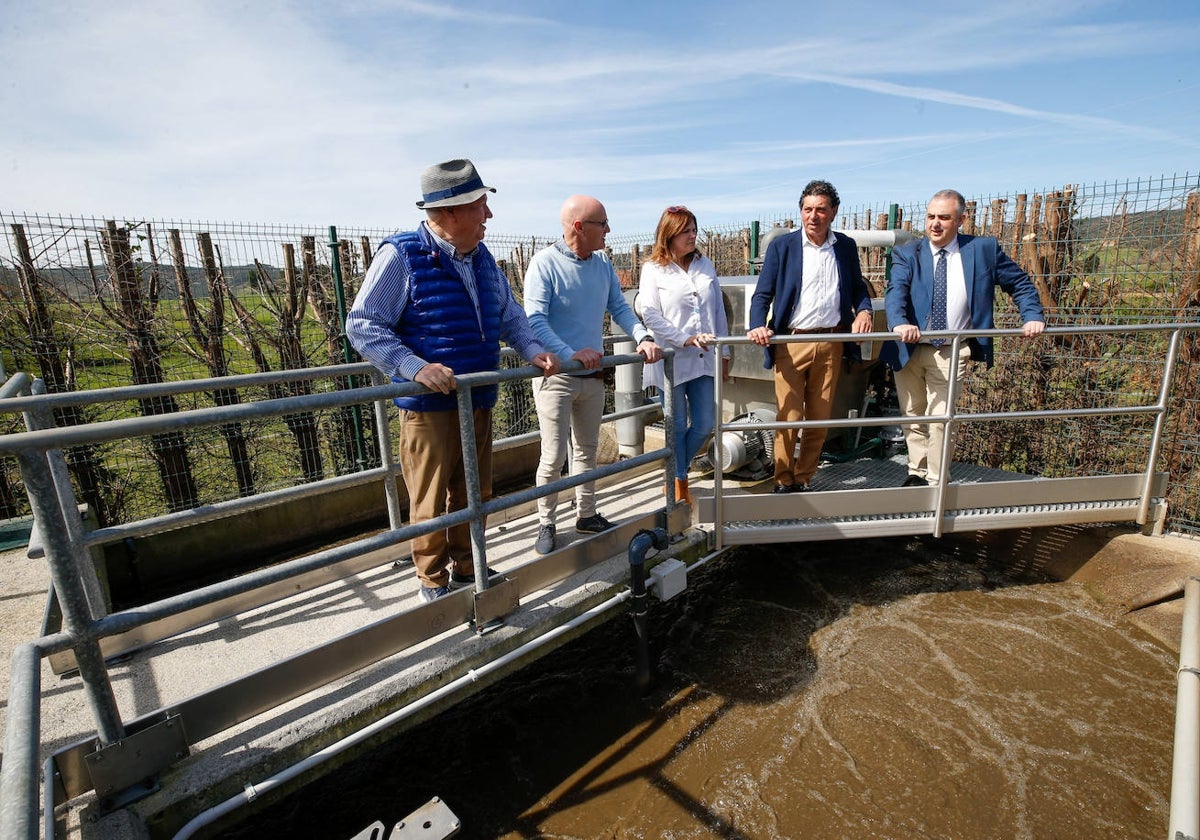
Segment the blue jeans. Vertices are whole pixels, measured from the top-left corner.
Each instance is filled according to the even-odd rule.
[[[676,479],[686,479],[689,464],[713,431],[714,417],[714,380],[712,376],[701,376],[674,387],[675,426],[674,439],[676,465],[675,474]]]

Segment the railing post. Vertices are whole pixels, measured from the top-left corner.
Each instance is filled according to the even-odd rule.
[[[723,383],[721,360],[727,339],[718,337],[713,355],[714,373],[714,434],[713,441],[714,495],[713,499],[714,509],[714,525],[715,535],[714,550],[719,551],[724,547],[723,480],[724,448]]]
[[[663,399],[664,419],[664,443],[668,453],[668,464],[664,474],[666,501],[666,508],[669,513],[676,505],[674,476],[675,466],[675,424],[680,421],[676,415],[674,388],[674,350],[668,349],[663,353],[664,379]]]
[[[377,441],[379,442],[380,462],[385,472],[384,488],[390,528],[394,531],[402,526],[401,508],[396,480],[396,470],[392,452],[389,419],[389,400],[380,399],[373,402]],[[387,385],[389,380],[380,370],[372,369],[371,379],[374,385]]]
[[[40,723],[41,657],[35,644],[24,644],[14,648],[11,659],[9,695],[3,763],[0,767],[0,838],[37,838],[38,763]],[[47,785],[53,785],[48,778]]]
[[[945,511],[945,491],[950,473],[950,463],[954,450],[954,437],[957,429],[956,406],[961,389],[960,372],[960,351],[963,339],[960,335],[955,335],[951,342],[951,356],[945,421],[937,421],[929,420],[929,422],[943,422],[942,449],[936,493],[933,537],[940,538],[943,532],[943,519]]]
[[[458,415],[465,481],[468,501],[467,506],[471,512],[470,527],[476,591],[480,592],[488,588],[488,582],[484,514],[482,510],[483,503],[480,485],[480,473],[477,455],[477,443],[475,431],[472,388],[460,383],[457,388]]]
[[[74,572],[73,551],[62,507],[55,493],[55,485],[45,453],[22,448],[17,454],[30,504],[43,541],[52,583],[62,608],[64,629],[75,641],[73,648],[84,688],[102,746],[108,746],[120,740],[125,735],[120,715],[98,642],[82,638],[91,620],[86,594],[78,576]]]
[[[1171,334],[1160,390],[1153,432],[1149,449],[1138,513],[1136,521],[1141,526],[1145,527],[1148,516],[1154,472],[1160,449],[1162,432],[1165,425],[1171,386],[1176,365],[1182,330],[1176,329]]]
[[[77,500],[62,449],[47,450],[45,455],[66,524],[76,572],[81,582],[90,612],[89,620],[94,620],[108,614],[107,603],[94,566],[85,544],[84,535],[80,519]],[[52,412],[43,405],[25,413],[26,426],[31,431],[55,428]],[[32,395],[43,395],[47,392],[44,380],[38,379],[32,383]]]

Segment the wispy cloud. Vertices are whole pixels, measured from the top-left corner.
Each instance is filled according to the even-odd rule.
[[[470,155],[499,187],[495,230],[545,232],[566,193],[594,190],[627,225],[652,225],[662,204],[685,200],[723,217],[780,202],[790,209],[799,183],[818,173],[834,173],[844,194],[911,188],[923,194],[930,180],[989,184],[999,191],[1017,179],[1121,176],[1128,166],[1186,167],[1200,142],[1197,111],[1169,98],[1200,84],[1200,8],[1176,6],[1167,20],[1129,12],[1118,2],[1005,3],[936,20],[885,3],[865,3],[854,15],[818,6],[787,14],[768,3],[608,4],[557,9],[540,3],[401,0],[210,2],[118,6],[68,1],[8,5],[0,36],[10,82],[0,89],[0,162],[6,174],[5,200],[23,209],[402,225],[418,218],[412,200],[418,171],[433,160]],[[933,132],[928,116],[936,111],[952,128]]]

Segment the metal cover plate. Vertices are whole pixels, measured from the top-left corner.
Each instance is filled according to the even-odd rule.
[[[488,589],[474,594],[474,624],[477,632],[482,632],[488,625],[517,610],[520,592],[516,577],[497,576],[490,579]]]
[[[393,827],[388,840],[443,840],[456,836],[461,826],[461,822],[439,797],[435,797]]]
[[[102,799],[125,799],[120,793],[136,786],[145,794],[154,788],[146,783],[163,769],[190,753],[182,721],[176,714],[132,734],[115,743],[88,754],[85,758],[97,795]]]

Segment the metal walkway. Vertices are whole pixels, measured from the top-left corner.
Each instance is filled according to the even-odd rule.
[[[951,468],[952,482],[941,491],[936,487],[899,487],[908,474],[903,455],[889,460],[860,459],[821,467],[806,494],[773,495],[771,481],[747,487],[723,481],[721,505],[714,496],[696,498],[699,523],[719,526],[720,545],[735,545],[826,540],[839,538],[931,534],[1086,523],[1139,521],[1145,476],[1141,474],[1045,479],[972,465],[954,464]],[[1165,512],[1166,475],[1159,473],[1150,482],[1149,513],[1159,532]]]

